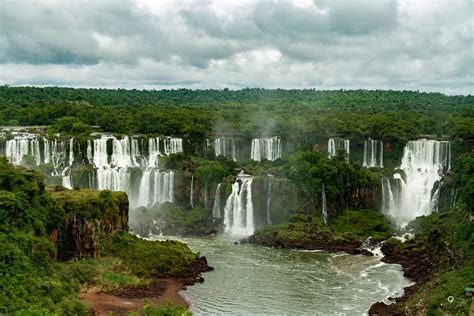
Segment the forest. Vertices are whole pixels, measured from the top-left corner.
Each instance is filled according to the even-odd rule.
[[[321,91],[313,90],[286,90],[246,89],[234,91],[230,90],[126,90],[20,87],[5,86],[0,87],[0,125],[9,126],[54,125],[55,131],[70,134],[79,134],[88,131],[88,126],[97,126],[100,130],[114,133],[180,135],[194,141],[203,141],[208,134],[240,135],[247,138],[270,135],[278,131],[279,136],[310,150],[313,144],[331,135],[341,135],[355,140],[370,137],[404,145],[407,140],[429,135],[434,137],[474,139],[474,96],[448,96],[438,93],[426,93],[410,91],[354,90]]]

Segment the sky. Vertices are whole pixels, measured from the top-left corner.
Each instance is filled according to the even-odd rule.
[[[187,88],[196,89],[240,89],[245,87],[339,89],[386,89],[432,91],[450,94],[474,94],[474,0],[362,0],[358,1],[340,0],[251,1],[211,0],[207,1],[133,0],[96,1],[0,0],[0,84],[19,85],[153,89]]]

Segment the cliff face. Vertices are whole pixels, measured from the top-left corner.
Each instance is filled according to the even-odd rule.
[[[53,197],[63,209],[65,213],[64,218],[59,227],[53,230],[49,238],[56,246],[56,257],[61,260],[67,260],[73,258],[96,258],[99,254],[99,243],[113,233],[119,231],[128,231],[128,199],[125,193],[119,192],[88,190],[68,190],[64,191],[51,192]]]

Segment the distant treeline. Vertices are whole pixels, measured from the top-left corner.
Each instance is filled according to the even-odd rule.
[[[100,126],[100,130],[116,133],[128,133],[180,135],[196,141],[203,140],[211,134],[237,134],[247,137],[278,135],[297,146],[310,147],[330,135],[339,135],[353,139],[364,139],[368,137],[403,144],[408,140],[430,135],[452,139],[474,139],[474,96],[448,96],[438,93],[424,93],[408,91],[333,90],[335,91],[266,89],[218,90],[191,90],[187,89],[169,90],[82,89],[50,87],[46,88],[28,87],[10,87],[5,85],[0,88],[0,125],[55,125],[60,132],[71,133],[85,132],[88,125]],[[75,122],[76,128],[71,128]]]

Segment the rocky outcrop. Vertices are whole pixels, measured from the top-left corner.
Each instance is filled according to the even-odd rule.
[[[452,251],[446,243],[442,242],[440,233],[436,229],[430,233],[429,238],[414,238],[403,243],[393,238],[384,243],[381,249],[385,257],[381,260],[387,263],[400,264],[403,268],[405,277],[412,279],[416,284],[406,288],[404,296],[395,299],[395,303],[388,305],[382,302],[378,302],[371,307],[369,311],[369,315],[402,315],[404,314],[400,307],[402,303],[406,301],[426,282],[433,276],[436,271],[442,267],[450,264]]]
[[[128,231],[128,199],[125,193],[119,192],[88,190],[59,190],[61,191],[51,192],[53,197],[63,209],[65,213],[64,217],[60,223],[60,227],[54,229],[49,239],[56,245],[56,257],[60,260],[68,260],[74,258],[95,258],[99,256],[99,246],[100,242],[111,234],[118,231]]]
[[[255,234],[248,238],[248,242],[264,246],[277,248],[292,249],[319,250],[324,250],[330,252],[345,252],[349,254],[361,254],[370,256],[374,255],[367,250],[361,249],[362,241],[351,239],[335,239],[330,236],[323,235],[319,238],[311,239],[286,239],[280,238],[276,235],[271,235]]]

